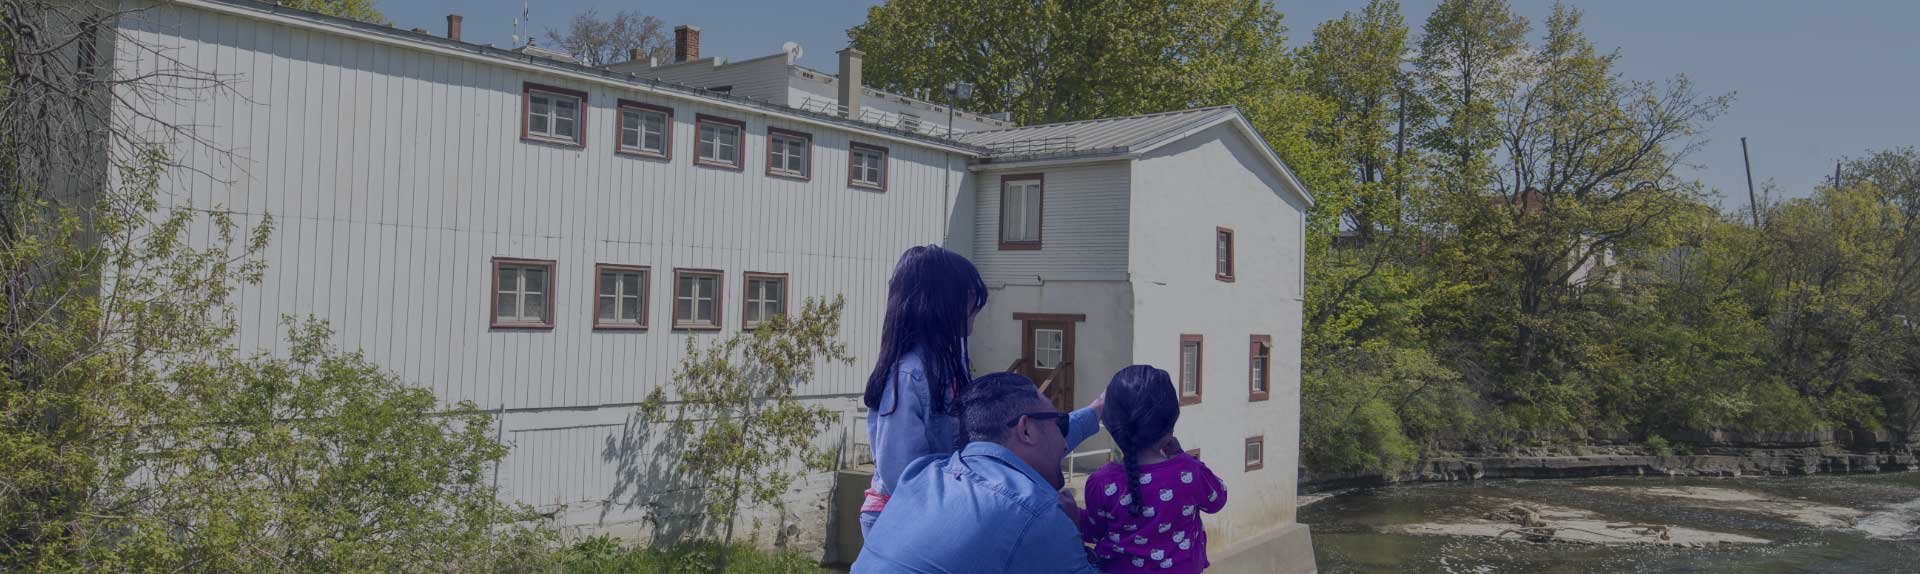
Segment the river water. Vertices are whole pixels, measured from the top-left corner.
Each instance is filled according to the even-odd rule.
[[[1920,574],[1920,471],[1888,474],[1729,478],[1623,478],[1533,481],[1513,480],[1406,485],[1334,496],[1301,508],[1298,521],[1311,526],[1318,566],[1324,574],[1399,573],[1493,574],[1502,573],[1893,573]],[[1433,524],[1488,523],[1487,514],[1514,506],[1576,512],[1612,526],[1587,526],[1582,531],[1611,539],[1628,537],[1625,523],[1673,526],[1673,531],[1761,543],[1712,543],[1699,548],[1657,543],[1587,544],[1521,541],[1512,536],[1500,537],[1435,534]]]

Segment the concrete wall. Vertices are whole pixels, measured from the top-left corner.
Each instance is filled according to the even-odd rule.
[[[974,173],[975,229],[973,258],[988,283],[1028,284],[1037,281],[1123,281],[1127,279],[1130,166],[1123,161],[1003,171],[983,171]],[[999,249],[1001,192],[1002,178],[1007,175],[1041,173],[1044,177],[1042,230],[1042,247],[1037,250],[1003,250]]]
[[[346,28],[256,3],[162,5],[122,16],[124,34],[189,66],[231,76],[232,92],[210,92],[143,111],[160,121],[195,126],[215,150],[182,145],[176,158],[188,165],[164,183],[165,209],[225,210],[249,230],[270,215],[276,221],[264,281],[235,294],[242,349],[286,351],[279,322],[283,313],[329,320],[335,341],[449,402],[465,400],[506,412],[500,431],[515,448],[501,470],[501,484],[517,500],[558,511],[569,526],[628,522],[651,486],[633,480],[616,433],[630,425],[631,407],[669,379],[689,336],[704,341],[739,330],[744,271],[789,273],[792,305],[804,297],[846,295],[842,335],[855,364],[825,366],[805,392],[837,410],[850,410],[877,351],[887,280],[902,249],[941,241],[963,160],[936,150],[708,99],[692,98],[414,43],[400,32]],[[491,259],[496,256],[555,260],[555,328],[540,330],[490,329]],[[584,149],[521,141],[521,87],[529,81],[588,92]],[[594,263],[651,266],[649,332],[592,330]],[[673,158],[668,162],[614,155],[614,101],[622,97],[674,108]],[[675,267],[723,270],[723,330],[718,335],[670,330]],[[694,115],[717,114],[747,122],[743,172],[693,166]],[[814,178],[800,181],[765,176],[764,136],[769,125],[813,133]],[[847,142],[879,143],[892,149],[889,190],[881,193],[846,186]],[[154,55],[122,46],[119,73],[155,69]],[[825,484],[808,483],[802,497],[826,495]]]
[[[1231,498],[1221,516],[1209,520],[1209,548],[1219,551],[1294,522],[1299,410],[1299,368],[1304,206],[1291,199],[1279,174],[1272,172],[1253,145],[1224,124],[1164,147],[1139,160],[1133,171],[1130,267],[1136,303],[1134,358],[1178,374],[1180,335],[1197,334],[1204,336],[1202,402],[1184,408],[1177,432],[1186,447],[1202,449],[1202,460],[1224,479]],[[1250,401],[1250,335],[1270,335],[1274,343],[1270,400]],[[1214,240],[1217,226],[1235,229],[1236,281],[1224,282],[1215,279]],[[1245,470],[1244,440],[1253,436],[1265,437],[1265,464],[1261,470]]]
[[[1016,313],[1085,314],[1086,320],[1075,325],[1075,406],[1084,406],[1096,398],[1114,373],[1132,363],[1133,343],[1132,285],[1117,281],[1031,281],[1025,284],[990,285],[989,305],[976,318],[969,349],[976,375],[1003,370],[1022,355],[1022,324],[1012,317]],[[1086,449],[1110,443],[1104,440],[1089,444]]]

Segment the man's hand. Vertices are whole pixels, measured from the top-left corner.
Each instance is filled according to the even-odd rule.
[[[1176,437],[1170,435],[1164,444],[1163,442],[1162,455],[1169,457],[1173,457],[1185,452],[1181,444]]]
[[[1077,525],[1080,523],[1081,510],[1076,501],[1076,495],[1073,489],[1068,488],[1062,490],[1057,493],[1057,500],[1062,509],[1073,523]]]

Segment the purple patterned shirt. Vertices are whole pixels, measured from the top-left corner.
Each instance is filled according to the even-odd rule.
[[[1199,460],[1183,453],[1164,461],[1138,467],[1138,493],[1142,499],[1137,517],[1128,510],[1133,497],[1126,485],[1127,473],[1122,463],[1109,463],[1091,475],[1086,483],[1085,504],[1080,526],[1083,539],[1090,544],[1103,572],[1114,574],[1153,573],[1198,573],[1210,566],[1206,556],[1206,536],[1199,513],[1217,513],[1226,503],[1227,493],[1219,478]]]

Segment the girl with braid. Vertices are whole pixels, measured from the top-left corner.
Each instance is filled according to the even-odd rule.
[[[1148,365],[1132,365],[1115,374],[1107,388],[1102,422],[1124,455],[1122,461],[1109,463],[1088,477],[1080,528],[1103,572],[1111,574],[1156,573],[1196,573],[1207,569],[1206,536],[1199,513],[1218,513],[1226,502],[1226,490],[1217,476],[1203,463],[1183,451],[1173,432],[1180,413],[1179,397],[1168,372]]]

